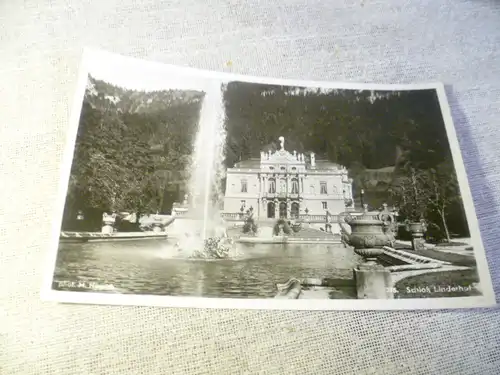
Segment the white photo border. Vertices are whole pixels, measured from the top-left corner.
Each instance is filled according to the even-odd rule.
[[[340,83],[300,80],[281,79],[224,73],[171,65],[129,57],[92,48],[85,48],[79,70],[76,91],[72,107],[61,171],[57,209],[57,218],[54,222],[50,240],[50,245],[41,293],[41,299],[47,301],[86,304],[134,306],[180,307],[187,308],[290,310],[406,310],[475,308],[490,307],[497,305],[478,221],[464,164],[443,83],[403,84],[376,84]],[[412,298],[379,300],[357,300],[341,299],[315,300],[251,299],[146,295],[59,291],[52,288],[59,245],[60,232],[80,118],[87,83],[93,67],[100,64],[109,64],[115,68],[121,67],[128,70],[137,70],[137,74],[147,69],[158,69],[172,74],[196,78],[200,84],[192,90],[203,90],[203,81],[208,82],[215,80],[224,83],[235,81],[276,85],[332,89],[398,91],[432,89],[436,90],[444,122],[470,233],[482,295],[473,297]]]

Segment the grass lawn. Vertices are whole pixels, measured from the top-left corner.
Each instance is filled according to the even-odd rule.
[[[427,249],[415,251],[409,246],[405,245],[401,246],[397,245],[395,249],[400,249],[405,251],[426,257],[432,258],[440,261],[444,261],[449,262],[457,266],[476,267],[476,262],[474,257],[470,256],[441,251],[432,249]]]
[[[468,246],[468,243],[460,242],[456,241],[452,241],[450,242],[440,242],[434,244],[437,246],[442,247],[446,247],[463,246]]]
[[[452,297],[458,297],[479,296],[482,294],[473,288],[468,288],[474,283],[479,281],[476,268],[472,269],[436,272],[415,276],[408,277],[396,283],[395,287],[399,293],[395,294],[394,298],[429,298]],[[463,290],[439,290],[448,287],[459,289],[461,286]]]

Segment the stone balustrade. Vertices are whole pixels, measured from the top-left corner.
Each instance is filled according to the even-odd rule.
[[[437,260],[420,255],[407,252],[402,250],[398,250],[390,247],[386,245],[383,249],[384,253],[401,260],[406,263],[415,264],[427,264],[432,263],[444,265],[448,265],[452,263]]]
[[[442,264],[433,263],[430,263],[426,264],[409,264],[390,266],[389,266],[385,268],[391,272],[397,272],[413,270],[418,270],[435,269],[442,268]]]
[[[308,223],[326,223],[326,215],[315,215],[301,214],[298,216],[298,220]],[[244,221],[245,215],[239,212],[237,213],[229,213],[221,213],[222,218],[227,221]],[[340,215],[329,215],[329,223],[337,223]],[[290,218],[290,220],[297,220],[297,218]],[[268,220],[277,220],[273,218]]]

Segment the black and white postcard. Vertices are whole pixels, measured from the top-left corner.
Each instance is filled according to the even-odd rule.
[[[148,62],[89,49],[84,54],[62,173],[60,202],[42,299],[74,303],[225,308],[323,310],[334,309],[407,309],[481,307],[496,304],[477,219],[443,84],[392,85],[348,84],[271,79],[212,72]]]

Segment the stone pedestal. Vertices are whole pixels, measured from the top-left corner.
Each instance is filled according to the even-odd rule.
[[[104,234],[110,234],[114,233],[114,227],[110,224],[103,224],[101,232]]]
[[[415,237],[415,235],[412,239],[412,246],[413,250],[417,251],[420,250],[424,250],[425,248],[425,239],[424,241],[423,237]]]
[[[153,232],[158,233],[163,232],[163,229],[161,225],[159,224],[153,224],[153,229],[152,227]]]
[[[406,224],[406,229],[411,233],[412,237],[412,248],[416,251],[425,249],[425,242],[424,235],[426,231],[427,227],[425,221],[421,220],[420,222],[411,222]]]
[[[395,240],[394,234],[388,229],[390,224],[394,221],[392,214],[387,212],[368,212],[368,208],[365,203],[363,214],[354,218],[348,215],[343,219],[351,228],[351,233],[346,229],[344,230],[343,239],[347,244],[354,247],[354,252],[363,258],[363,262],[357,267],[353,271],[356,284],[358,299],[393,299],[392,279],[389,270],[385,269],[378,259],[384,252],[384,246],[390,246]]]
[[[360,265],[354,269],[354,278],[356,282],[357,294],[357,299],[393,299],[392,286],[392,282],[390,272],[381,265],[370,263]]]

